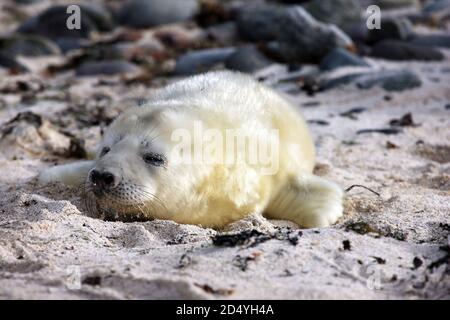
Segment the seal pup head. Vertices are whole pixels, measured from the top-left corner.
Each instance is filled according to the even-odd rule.
[[[160,113],[156,110],[152,111],[144,108],[132,108],[117,118],[106,131],[97,153],[94,166],[88,174],[85,183],[85,197],[86,205],[90,214],[110,220],[145,220],[163,214],[167,209],[163,200],[159,199],[158,194],[164,186],[168,185],[169,167],[167,137],[161,126]]]
[[[168,219],[183,223],[195,223],[202,220],[198,217],[207,210],[205,205],[210,197],[215,195],[209,190],[203,190],[213,169],[210,165],[202,163],[191,163],[183,158],[182,151],[177,149],[177,141],[173,139],[173,133],[181,128],[189,132],[197,118],[195,114],[165,107],[146,106],[132,108],[120,115],[107,129],[98,149],[94,165],[88,174],[85,183],[84,201],[90,215],[109,220],[134,221],[145,221],[153,218]]]

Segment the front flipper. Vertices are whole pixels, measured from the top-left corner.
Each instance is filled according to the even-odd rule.
[[[89,172],[92,168],[94,164],[94,161],[80,161],[74,163],[59,165],[52,167],[48,168],[41,172],[38,176],[38,181],[40,184],[44,184],[52,182],[61,182],[67,185],[74,186],[78,186],[84,182]]]
[[[343,215],[343,191],[339,186],[332,182],[320,177],[309,174],[302,174],[302,175],[291,177],[281,188],[276,196],[272,200],[264,213],[268,218],[283,219],[292,221],[303,227],[309,228],[316,227],[326,227],[336,222]]]

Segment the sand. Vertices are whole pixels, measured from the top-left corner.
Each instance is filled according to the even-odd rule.
[[[410,69],[420,74],[424,82],[420,88],[391,94],[379,88],[360,90],[350,86],[309,97],[302,92],[290,94],[294,103],[302,109],[306,119],[327,121],[310,123],[318,151],[317,174],[333,179],[345,189],[357,183],[373,190],[356,187],[346,193],[345,215],[336,225],[321,229],[301,229],[292,223],[252,216],[221,231],[160,220],[131,223],[101,221],[87,216],[77,188],[72,189],[58,184],[38,186],[34,177],[40,170],[53,164],[73,161],[68,132],[85,140],[89,152],[99,140],[102,124],[152,91],[152,86],[135,85],[128,88],[118,79],[77,78],[69,72],[50,79],[27,75],[1,78],[1,99],[0,120],[3,137],[0,143],[0,299],[450,299],[450,293],[450,109],[450,74],[447,61],[439,63],[388,63],[371,59],[377,67]],[[230,247],[219,246],[213,242],[214,237],[226,233],[238,233],[255,229],[272,238],[258,244],[258,236]],[[357,130],[389,127],[389,121],[400,118],[410,112],[416,125],[401,128],[402,132],[394,135],[375,133],[357,134]],[[356,107],[366,108],[353,119],[339,114]],[[25,110],[33,113],[25,120],[9,121]],[[19,79],[29,84],[28,90],[14,88]],[[161,79],[155,86],[174,79]]]

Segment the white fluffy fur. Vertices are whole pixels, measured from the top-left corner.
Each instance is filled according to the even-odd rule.
[[[335,184],[312,174],[315,160],[314,145],[305,121],[294,107],[272,90],[244,75],[230,72],[212,72],[183,80],[168,86],[153,96],[146,106],[130,109],[115,120],[106,133],[99,150],[106,146],[112,150],[104,156],[98,156],[95,162],[86,162],[56,167],[43,172],[40,176],[40,182],[59,181],[69,184],[85,179],[89,169],[108,170],[121,177],[122,184],[129,188],[141,188],[158,198],[164,205],[159,205],[144,195],[134,195],[133,201],[128,199],[128,194],[123,191],[120,201],[116,198],[99,199],[98,204],[126,215],[135,215],[137,210],[132,203],[138,201],[140,214],[148,218],[170,219],[179,222],[218,228],[253,213],[258,212],[272,218],[291,220],[305,227],[323,227],[334,223],[342,214],[343,191]],[[279,130],[279,169],[274,175],[262,175],[260,166],[244,162],[234,165],[214,165],[202,163],[177,163],[177,154],[169,152],[175,147],[170,135],[177,129],[183,128],[192,132],[194,121],[200,121],[205,128],[213,128],[223,132],[227,129],[239,129],[260,139],[275,139],[266,129]],[[166,168],[149,168],[141,159],[143,141],[150,141],[148,149],[168,156],[168,162]]]

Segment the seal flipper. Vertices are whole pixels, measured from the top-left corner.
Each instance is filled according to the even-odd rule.
[[[286,183],[281,188],[276,196],[272,199],[267,208],[264,215],[269,218],[290,220],[305,228],[320,227],[326,227],[336,222],[343,215],[343,192],[340,187],[332,182],[320,177],[309,174],[303,174],[298,176],[290,177]]]
[[[74,186],[78,186],[84,182],[89,172],[94,165],[94,161],[81,161],[73,163],[60,165],[48,168],[41,172],[38,176],[38,181],[40,184],[44,184],[52,182],[61,182],[67,185]]]

